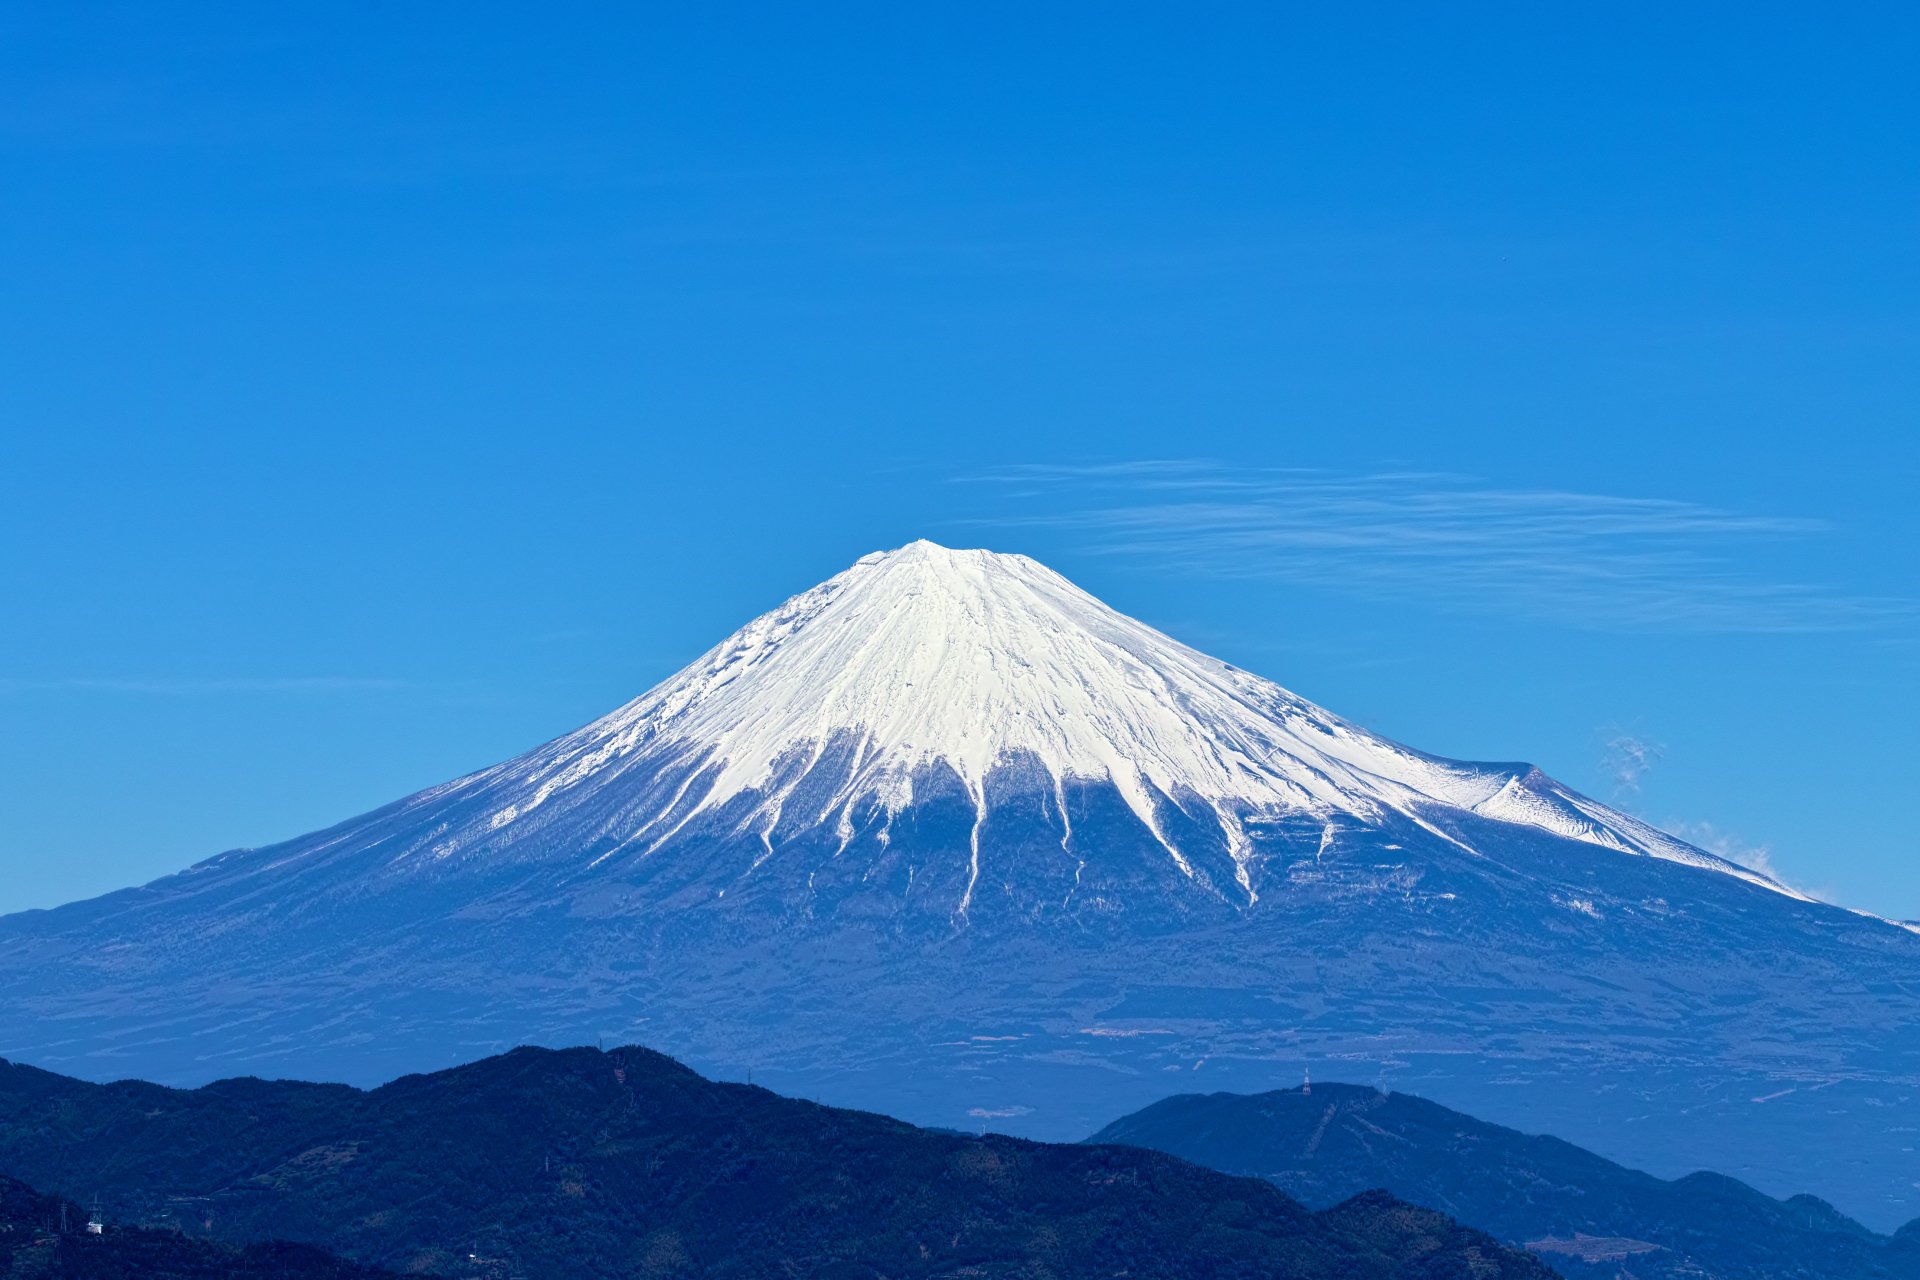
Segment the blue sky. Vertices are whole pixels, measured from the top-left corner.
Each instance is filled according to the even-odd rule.
[[[1455,757],[1531,760],[1573,784],[1854,906],[1920,917],[1920,844],[1911,821],[1920,685],[1920,214],[1920,11],[1901,5],[1161,6],[525,6],[410,4],[11,7],[0,24],[0,785],[0,910],[46,905],[150,878],[226,848],[288,837],[518,751],[618,705],[762,610],[872,550],[919,537],[1033,553],[1125,610],[1394,737]]]

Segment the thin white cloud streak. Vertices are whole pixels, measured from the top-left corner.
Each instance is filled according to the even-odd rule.
[[[413,687],[410,681],[383,678],[314,676],[310,677],[149,679],[108,677],[67,677],[40,679],[0,678],[0,693],[77,691],[164,696],[192,696],[297,693],[345,693],[398,690]]]
[[[1707,822],[1678,821],[1666,824],[1666,829],[1699,848],[1730,861],[1758,872],[1792,888],[1824,901],[1832,902],[1831,892],[1811,889],[1788,878],[1775,864],[1771,848],[1768,844],[1748,842]]]
[[[1443,473],[1404,471],[1349,475],[1298,469],[1233,469],[1206,460],[1164,459],[1073,466],[1019,465],[957,479],[994,490],[1016,510],[974,524],[1060,528],[1080,535],[1086,550],[1153,560],[1173,570],[1243,578],[1266,577],[1375,597],[1419,598],[1451,608],[1522,615],[1599,630],[1810,632],[1862,629],[1914,616],[1913,600],[1852,595],[1818,584],[1772,580],[1740,563],[1763,545],[1810,538],[1829,531],[1826,521],[1734,512],[1690,502],[1542,489],[1501,489]],[[1045,503],[1046,511],[1021,511],[1019,505]]]

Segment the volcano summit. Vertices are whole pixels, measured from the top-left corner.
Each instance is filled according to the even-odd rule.
[[[0,921],[0,1052],[64,1071],[189,1083],[243,1070],[371,1081],[532,1042],[638,1039],[703,1067],[924,1121],[1073,1138],[1164,1093],[1296,1083],[1303,1066],[1402,1088],[1672,1174],[1708,1163],[1774,1191],[1817,1190],[1870,1222],[1914,1216],[1909,1116],[1920,1088],[1920,939],[1910,929],[1822,904],[1569,790],[1526,764],[1458,763],[1402,747],[1116,612],[1029,558],[916,544],[872,556],[765,615],[624,708],[530,753],[310,836],[220,856],[143,888]]]
[[[885,849],[895,821],[917,798],[957,786],[973,805],[964,888],[950,910],[969,919],[979,887],[981,835],[1003,798],[1038,788],[1044,820],[1059,827],[1057,863],[1083,875],[1102,843],[1075,842],[1067,789],[1102,788],[1122,802],[1141,830],[1199,894],[1251,907],[1266,870],[1249,833],[1264,822],[1305,816],[1321,821],[1327,843],[1346,825],[1409,822],[1448,840],[1421,812],[1458,809],[1613,848],[1712,868],[1785,893],[1783,886],[1577,796],[1526,766],[1464,765],[1423,755],[1366,733],[1271,683],[1196,652],[1108,607],[1027,557],[947,549],[924,541],[875,555],[749,625],[657,689],[583,730],[463,783],[497,800],[483,827],[450,831],[431,854],[496,857],[508,826],[567,827],[567,815],[638,779],[634,802],[592,834],[589,865],[653,856],[706,818],[726,833],[757,837],[766,858],[810,832],[831,829],[837,858],[863,833]],[[1059,867],[1006,867],[1000,889],[1026,906],[1045,906],[1020,886],[1029,873],[1051,882]],[[1121,899],[1112,908],[1153,911]]]

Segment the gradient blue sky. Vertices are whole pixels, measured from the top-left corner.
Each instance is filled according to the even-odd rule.
[[[524,749],[636,695],[750,617],[873,550],[919,537],[1033,553],[1125,610],[1394,737],[1455,757],[1531,760],[1573,784],[1854,906],[1920,917],[1913,727],[1920,722],[1920,164],[1920,11],[1909,5],[695,6],[290,3],[8,7],[0,40],[0,911],[55,903],[156,876],[223,849],[286,838]]]

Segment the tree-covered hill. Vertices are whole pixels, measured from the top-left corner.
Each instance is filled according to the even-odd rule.
[[[86,1215],[78,1205],[38,1192],[16,1180],[0,1176],[0,1275],[15,1280],[230,1280],[385,1280],[395,1273],[350,1263],[313,1246],[268,1241],[236,1246],[164,1229],[146,1229],[109,1221],[98,1235],[85,1230]]]
[[[781,1277],[1144,1277],[1535,1280],[1552,1274],[1539,1262],[1434,1213],[1373,1196],[1317,1215],[1262,1181],[1229,1177],[1156,1152],[932,1132],[877,1115],[827,1108],[742,1085],[711,1082],[658,1053],[632,1049],[525,1050],[372,1089],[239,1079],[184,1092],[141,1083],[89,1084],[18,1065],[0,1066],[0,1168],[67,1194],[98,1194],[115,1215],[246,1241],[280,1237],[320,1244],[353,1258],[405,1270],[537,1280],[646,1276]]]

